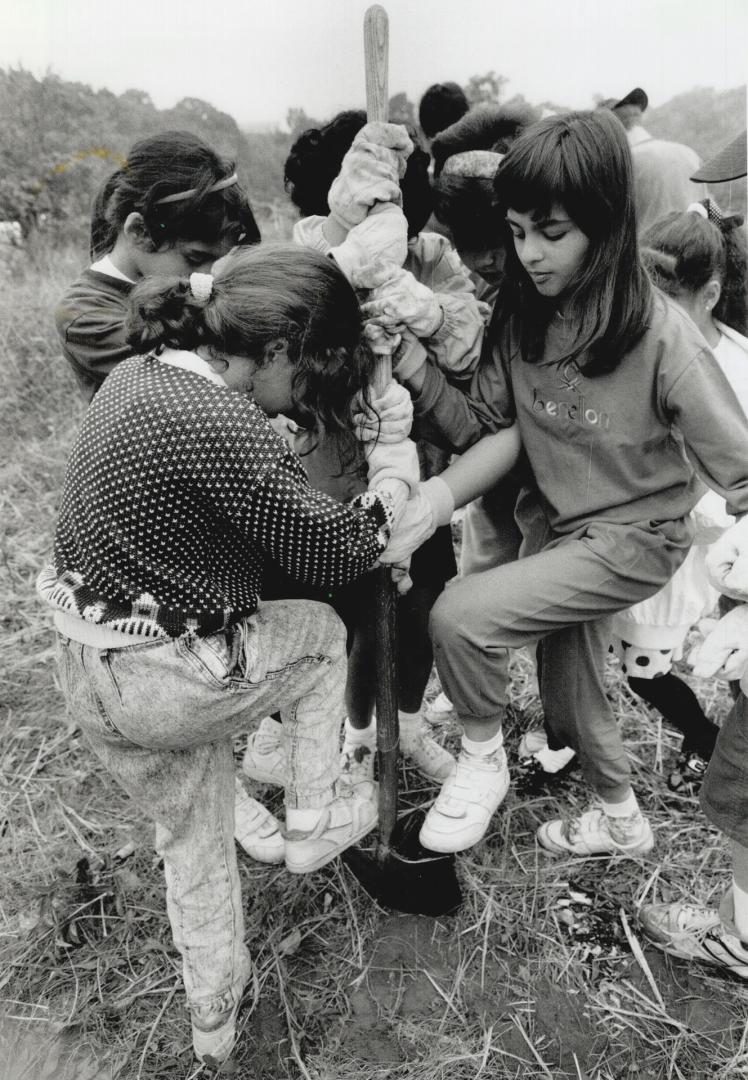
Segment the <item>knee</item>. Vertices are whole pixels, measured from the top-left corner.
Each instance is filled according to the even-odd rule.
[[[452,586],[440,595],[431,609],[429,620],[429,632],[434,648],[440,648],[468,636],[468,629],[465,617],[465,607],[459,595],[459,586]]]

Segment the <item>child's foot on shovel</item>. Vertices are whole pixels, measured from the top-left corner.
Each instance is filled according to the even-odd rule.
[[[403,755],[415,764],[423,776],[435,782],[443,782],[455,768],[455,758],[432,738],[420,717],[417,723],[400,722],[400,745]],[[341,753],[341,778],[347,783],[356,783],[373,779],[376,753],[376,720],[364,729],[355,729],[346,718],[344,729],[344,741]]]
[[[436,852],[448,853],[466,850],[480,841],[487,832],[492,816],[505,797],[511,783],[505,751],[501,748],[486,756],[473,755],[463,749],[457,759],[455,770],[445,780],[435,803],[429,810],[420,833],[420,841],[424,847]]]

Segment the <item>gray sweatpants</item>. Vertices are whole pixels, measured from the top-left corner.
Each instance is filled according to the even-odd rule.
[[[602,678],[606,646],[605,617],[654,594],[667,582],[685,557],[691,542],[691,526],[687,519],[620,525],[597,521],[572,534],[560,536],[525,531],[525,552],[535,552],[519,560],[455,580],[436,602],[431,615],[431,630],[440,680],[460,720],[491,722],[502,719],[507,701],[508,649],[539,643],[540,691],[547,725],[559,744],[575,748],[587,780],[603,798],[620,799],[630,787],[630,768],[614,716],[604,692]]]

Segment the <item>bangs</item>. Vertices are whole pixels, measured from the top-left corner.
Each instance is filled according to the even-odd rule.
[[[496,198],[502,211],[513,209],[520,213],[532,213],[538,217],[547,216],[555,204],[569,208],[570,202],[574,202],[572,180],[563,155],[554,132],[548,132],[548,139],[518,140],[499,164],[494,183]]]

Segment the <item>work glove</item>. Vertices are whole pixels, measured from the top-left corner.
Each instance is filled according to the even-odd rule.
[[[413,149],[413,143],[402,125],[377,122],[369,122],[358,132],[343,160],[340,172],[329,189],[328,200],[331,215],[343,230],[348,230],[362,222],[376,203],[393,203],[400,206],[402,200],[399,180],[404,175],[408,157]]]
[[[375,490],[385,479],[396,479],[407,487],[407,496],[408,500],[418,488],[420,477],[420,467],[415,443],[409,439],[403,439],[396,443],[382,444],[378,443],[372,444],[366,455],[369,490]]]
[[[413,417],[413,405],[411,397],[407,390],[392,379],[382,395],[373,399],[369,405],[362,401],[360,410],[352,416],[356,427],[356,437],[360,442],[382,444],[399,443],[408,437],[411,429]]]
[[[721,678],[732,680],[739,680],[748,672],[748,604],[733,609],[718,620],[702,620],[699,624],[699,630],[706,635],[691,651],[688,660],[696,676],[706,678],[716,675]]]
[[[744,516],[726,531],[721,538],[711,545],[705,559],[706,570],[711,582],[718,591],[737,600],[748,601],[748,516]]]
[[[454,509],[454,498],[447,484],[438,476],[418,484],[399,518],[395,521],[388,546],[379,558],[381,562],[387,564],[401,564],[434,533],[437,528],[450,522]]]
[[[330,253],[354,288],[366,288],[367,273],[373,265],[386,261],[401,266],[407,255],[407,222],[401,208],[392,203],[379,204],[358,224],[351,228],[342,244],[331,249]]]
[[[373,288],[366,303],[362,304],[362,312],[367,319],[373,321],[393,334],[408,328],[417,338],[429,338],[441,327],[445,314],[434,292],[426,286],[418,282],[410,271],[399,268],[393,270],[388,280]]]

